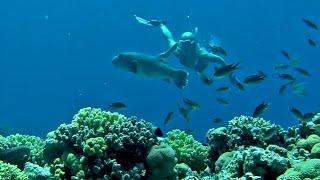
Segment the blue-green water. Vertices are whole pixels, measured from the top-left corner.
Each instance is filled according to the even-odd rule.
[[[305,112],[316,112],[320,97],[319,91],[320,55],[319,48],[310,47],[307,42],[308,36],[320,42],[320,32],[313,30],[304,25],[301,18],[308,18],[320,24],[319,13],[320,2],[313,0],[307,2],[294,0],[268,1],[190,1],[85,1],[81,0],[53,1],[26,1],[12,0],[0,3],[0,119],[11,131],[37,135],[44,137],[48,131],[55,129],[59,124],[70,121],[79,108],[88,106],[106,108],[108,104],[115,101],[121,101],[127,104],[128,108],[120,112],[129,116],[135,115],[153,123],[166,131],[174,128],[193,129],[196,137],[201,140],[209,128],[225,125],[228,120],[238,115],[251,115],[256,105],[266,100],[272,103],[262,117],[285,127],[298,123],[288,110],[288,106],[294,106]],[[205,47],[211,35],[218,35],[229,54],[225,59],[229,63],[241,61],[241,69],[236,73],[241,80],[259,70],[264,70],[268,75],[267,80],[259,85],[246,87],[246,91],[241,92],[234,88],[229,93],[221,95],[215,91],[218,86],[231,84],[227,79],[215,80],[213,86],[207,87],[201,82],[194,72],[190,71],[189,84],[185,89],[180,90],[174,86],[161,81],[140,77],[117,69],[111,65],[112,57],[121,51],[135,51],[155,55],[166,50],[167,46],[159,29],[138,24],[133,17],[134,13],[145,18],[164,19],[176,38],[182,33],[199,27],[199,42]],[[298,96],[290,91],[283,96],[278,96],[278,89],[282,83],[273,68],[277,64],[289,61],[280,54],[280,50],[285,50],[300,61],[300,66],[310,71],[312,77],[306,78],[290,70],[297,78],[299,82],[306,82],[306,96]],[[190,115],[192,120],[188,124],[179,114],[177,108],[183,97],[188,97],[200,103],[201,108]],[[164,127],[163,121],[168,111],[174,111],[174,118],[169,126]],[[232,103],[228,106],[221,106],[214,99],[221,96],[226,98]],[[170,66],[184,68],[173,55],[170,59]],[[211,123],[214,117],[220,117],[225,120],[220,124]],[[205,73],[212,74],[215,66],[211,65]]]

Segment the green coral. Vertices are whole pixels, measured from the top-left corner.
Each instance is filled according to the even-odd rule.
[[[297,147],[305,149],[309,151],[310,151],[313,146],[318,143],[320,143],[320,137],[317,135],[313,134],[307,137],[309,138],[306,139],[300,139],[297,143]]]
[[[178,163],[184,163],[191,167],[192,170],[202,171],[203,170],[207,167],[206,162],[207,162],[208,152],[208,148],[197,141],[191,136],[193,135],[189,135],[183,131],[177,130],[173,130],[169,132],[168,132],[164,142],[172,147],[175,151],[178,159]]]
[[[6,137],[6,138],[10,143],[9,147],[12,148],[10,147],[24,146],[29,148],[30,150],[30,157],[29,161],[31,162],[39,165],[42,166],[45,164],[43,157],[43,149],[45,144],[43,140],[41,138],[34,136],[27,135],[15,134],[16,135],[11,135]]]
[[[0,161],[0,179],[3,180],[25,180],[29,179],[27,177],[17,166],[6,163],[2,161]]]
[[[113,113],[94,108],[83,108],[74,117],[71,124],[62,124],[55,131],[48,133],[48,137],[46,143],[44,151],[44,158],[50,166],[51,172],[57,179],[79,179],[83,178],[88,179],[92,178],[119,179],[140,179],[146,176],[146,159],[148,154],[152,147],[159,142],[154,132],[155,127],[150,123],[143,120],[139,120],[134,117],[128,118],[117,113]]]
[[[308,159],[308,160],[295,164],[292,168],[288,169],[285,173],[277,178],[277,180],[299,180],[308,178],[311,179],[319,179],[320,177],[320,170],[319,172],[320,166],[320,159]]]
[[[106,144],[103,138],[101,137],[97,137],[95,138],[91,138],[85,141],[83,148],[83,152],[88,154],[88,156],[94,156],[92,155],[102,156],[105,151],[107,148]]]
[[[310,153],[311,157],[316,158],[320,158],[320,143],[318,143],[314,145],[311,150],[311,155]]]
[[[162,145],[157,145],[153,146],[150,152],[147,157],[147,162],[148,166],[151,170],[151,179],[154,180],[160,180],[164,179],[171,180],[176,180],[177,178],[177,174],[174,168],[177,162],[177,160],[175,156],[175,152],[171,147],[166,144],[160,144]]]

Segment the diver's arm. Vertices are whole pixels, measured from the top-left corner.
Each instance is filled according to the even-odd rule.
[[[160,28],[162,32],[162,33],[167,41],[169,45],[169,47],[173,47],[176,43],[173,37],[171,32],[170,31],[167,27],[166,25],[162,24],[160,24]]]
[[[204,49],[201,49],[200,52],[200,56],[198,57],[202,60],[205,60],[211,62],[219,64],[222,66],[227,65],[227,64],[223,58],[219,56],[209,52]]]

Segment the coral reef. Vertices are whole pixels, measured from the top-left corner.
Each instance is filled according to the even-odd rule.
[[[178,163],[184,163],[186,164],[194,170],[200,171],[205,169],[207,165],[206,164],[206,160],[208,157],[208,148],[197,141],[190,135],[183,131],[177,130],[173,130],[169,132],[168,131],[167,136],[164,140],[164,142],[171,146],[175,151],[178,159]]]
[[[192,135],[180,130],[170,130],[163,138],[157,137],[160,130],[149,122],[132,117],[126,117],[120,114],[89,107],[81,109],[73,118],[70,124],[62,124],[55,130],[48,133],[46,141],[34,136],[17,134],[6,136],[0,136],[0,179],[8,180],[15,179],[19,180],[32,179],[40,180],[51,179],[107,179],[138,180],[142,179],[158,180],[162,179],[171,180],[181,179],[186,180],[200,179],[205,180],[218,180],[222,179],[241,180],[250,179],[254,180],[265,179],[276,180],[320,179],[320,113],[316,114],[309,122],[302,122],[296,127],[291,127],[286,130],[264,119],[245,116],[236,117],[229,121],[227,127],[211,128],[206,134],[208,146],[198,142]]]

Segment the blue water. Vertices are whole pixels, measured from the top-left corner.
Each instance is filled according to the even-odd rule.
[[[310,29],[302,23],[302,17],[309,18],[320,24],[320,2],[316,0],[303,1],[295,0],[276,0],[266,1],[258,0],[236,1],[232,0],[216,1],[183,1],[179,0],[149,1],[123,1],[47,0],[12,0],[0,3],[0,122],[15,132],[38,135],[44,137],[48,131],[54,130],[60,123],[69,123],[79,108],[88,106],[106,108],[109,103],[122,100],[129,108],[120,112],[129,116],[134,115],[149,121],[167,131],[175,128],[186,129],[191,128],[198,139],[203,140],[208,128],[227,125],[227,120],[239,115],[251,115],[255,106],[265,100],[271,100],[271,106],[262,117],[285,127],[298,124],[288,111],[288,106],[296,106],[304,112],[315,111],[320,98],[320,71],[320,49],[311,47],[306,43],[308,35],[320,42],[320,33]],[[268,79],[260,85],[248,87],[244,93],[233,88],[231,92],[222,96],[231,101],[230,106],[221,106],[214,99],[221,95],[214,91],[219,85],[229,85],[229,81],[225,79],[215,81],[211,88],[202,84],[194,73],[190,71],[189,86],[182,91],[174,86],[161,81],[135,76],[117,69],[111,65],[112,57],[122,51],[135,51],[151,54],[157,54],[166,50],[167,46],[159,29],[138,24],[133,18],[134,14],[150,18],[167,20],[168,26],[177,39],[182,33],[198,26],[200,42],[205,46],[212,34],[218,34],[224,47],[230,52],[225,61],[232,62],[241,61],[241,70],[237,73],[241,79],[260,70],[264,70],[268,75]],[[289,91],[283,96],[278,96],[278,88],[283,83],[277,78],[273,68],[276,64],[287,61],[279,52],[282,48],[300,60],[300,66],[309,70],[312,75],[310,79],[298,76],[299,81],[307,82],[307,96],[298,96]],[[201,109],[192,113],[190,123],[186,123],[178,113],[177,108],[183,97],[188,97],[200,103]],[[163,127],[163,119],[168,111],[175,111],[174,121],[167,127]],[[213,117],[222,117],[225,121],[220,124],[212,124]],[[177,67],[181,67],[175,57],[170,57],[170,65]],[[208,69],[207,73],[213,73],[213,64]]]

